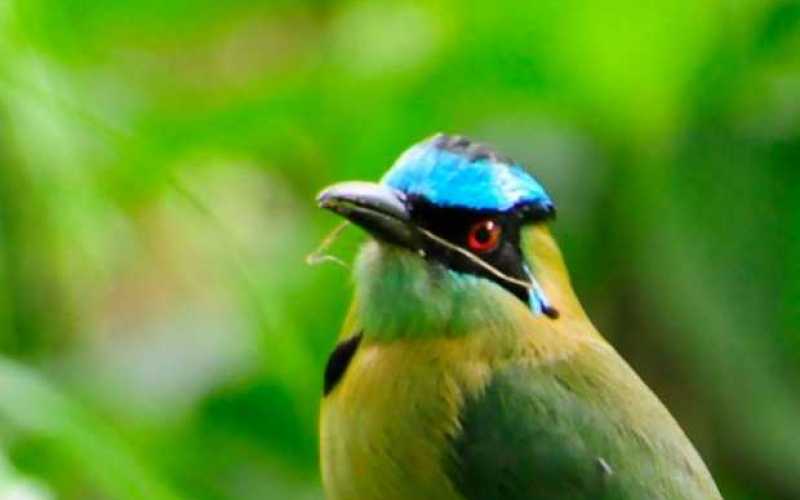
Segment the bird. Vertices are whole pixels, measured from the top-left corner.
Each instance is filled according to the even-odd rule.
[[[316,203],[362,229],[368,237],[353,261],[353,299],[336,345],[325,364],[319,422],[319,446],[322,486],[329,500],[714,499],[722,497],[705,463],[669,411],[592,324],[573,290],[563,257],[549,229],[556,213],[554,202],[531,171],[493,148],[460,135],[439,133],[419,142],[401,154],[379,182],[347,181],[322,189]]]

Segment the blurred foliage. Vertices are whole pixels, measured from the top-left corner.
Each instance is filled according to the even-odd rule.
[[[489,142],[535,169],[560,206],[556,229],[579,293],[599,327],[670,407],[705,456],[727,499],[800,498],[800,213],[800,3],[787,1],[555,2],[393,2],[150,0],[0,0],[0,498],[150,499],[321,498],[316,463],[316,415],[324,361],[333,343],[351,291],[347,272],[335,266],[306,267],[303,258],[336,222],[313,208],[313,194],[328,182],[353,178],[376,179],[405,147],[438,130],[464,133]]]

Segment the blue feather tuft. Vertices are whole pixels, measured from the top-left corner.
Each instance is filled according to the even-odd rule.
[[[521,166],[485,147],[471,142],[461,136],[437,135],[413,146],[404,153],[382,179],[383,183],[410,195],[418,195],[439,206],[456,207],[481,210],[505,211],[522,205],[535,204],[552,206],[551,200],[538,181]]]

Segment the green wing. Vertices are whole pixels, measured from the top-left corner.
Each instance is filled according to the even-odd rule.
[[[614,351],[608,348],[545,367],[511,365],[497,371],[486,388],[466,402],[461,412],[461,433],[454,439],[450,476],[459,491],[467,500],[568,499],[714,499],[721,498],[705,466],[684,434],[658,400]]]

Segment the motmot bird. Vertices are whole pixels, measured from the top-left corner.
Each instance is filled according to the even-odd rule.
[[[328,187],[318,196],[318,204],[359,226],[370,235],[352,266],[356,292],[339,339],[325,369],[320,421],[321,480],[328,500],[721,499],[705,463],[667,409],[591,323],[574,293],[561,254],[546,225],[554,219],[555,207],[545,189],[527,169],[488,147],[456,135],[437,134],[405,151],[378,183],[344,182]]]

